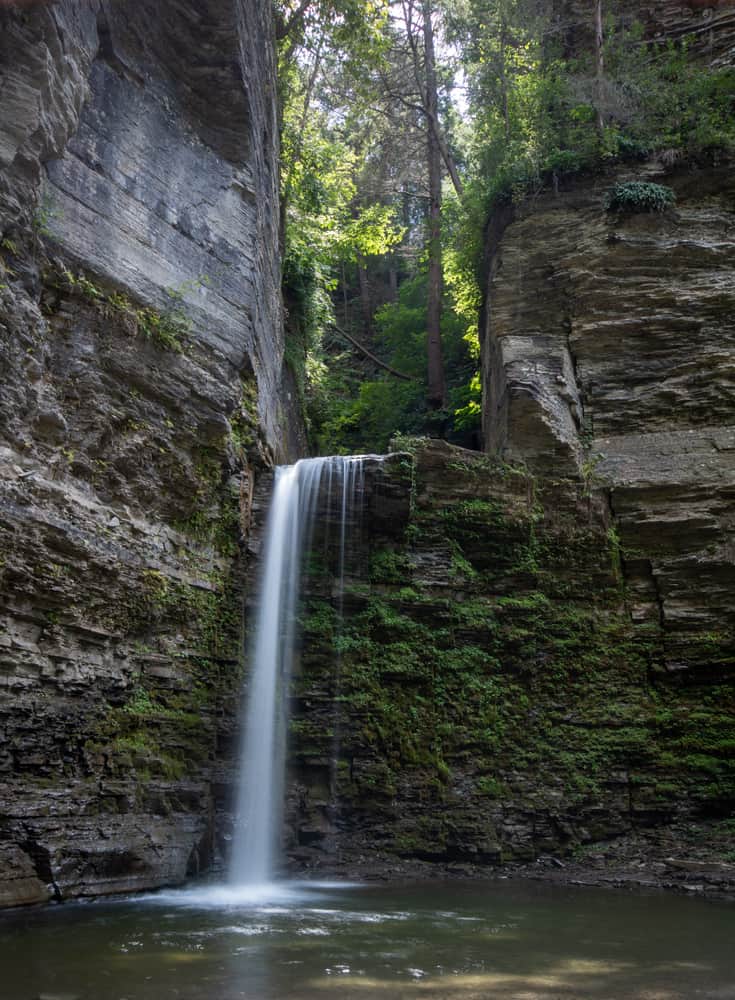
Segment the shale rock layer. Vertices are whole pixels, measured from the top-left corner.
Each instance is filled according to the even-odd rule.
[[[638,621],[605,491],[573,478],[535,476],[527,468],[436,443],[416,442],[412,454],[394,455],[366,481],[365,519],[355,527],[343,594],[337,585],[338,546],[318,534],[308,574],[301,660],[292,695],[289,819],[290,853],[296,864],[326,867],[399,867],[409,859],[477,865],[564,855],[599,841],[679,823],[711,823],[724,847],[733,845],[731,810],[735,804],[733,663],[727,643],[713,635],[702,636],[697,652],[705,659],[685,678],[669,670],[667,625],[658,620]]]
[[[691,164],[673,171],[656,162],[573,184],[569,190],[545,194],[515,216],[492,246],[483,346],[486,394],[486,436],[489,449],[547,476],[578,476],[591,487],[607,486],[634,622],[662,628],[663,668],[670,672],[710,675],[714,682],[735,653],[735,552],[731,538],[735,519],[735,339],[733,334],[735,227],[732,163]],[[677,193],[676,208],[663,213],[612,213],[604,209],[605,193],[612,185],[633,180],[667,184]]]
[[[0,905],[145,888],[178,881],[219,857],[224,827],[216,819],[229,778],[233,725],[239,702],[243,535],[248,526],[252,483],[247,464],[287,458],[304,447],[284,369],[278,257],[277,134],[271,5],[254,0],[194,3],[64,1],[0,11],[0,397],[0,727]]]

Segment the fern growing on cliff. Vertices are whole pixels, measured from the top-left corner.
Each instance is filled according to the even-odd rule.
[[[604,204],[606,211],[638,213],[663,212],[675,204],[676,196],[673,190],[667,186],[646,182],[627,182],[615,185],[606,194]]]

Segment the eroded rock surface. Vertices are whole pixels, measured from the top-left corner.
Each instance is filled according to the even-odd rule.
[[[548,476],[579,475],[592,486],[607,485],[619,537],[633,619],[645,626],[663,627],[664,669],[671,672],[705,671],[715,681],[732,666],[735,642],[735,554],[732,537],[735,514],[735,339],[733,332],[735,237],[734,189],[731,163],[690,166],[671,171],[656,163],[577,184],[557,196],[546,193],[506,228],[493,257],[483,349],[487,391],[485,420],[488,447]],[[635,179],[667,183],[677,194],[677,209],[661,214],[617,214],[604,211],[604,193],[613,183]]]
[[[591,844],[705,822],[718,852],[704,861],[727,861],[735,839],[730,813],[735,803],[735,774],[732,758],[734,692],[723,643],[709,637],[708,670],[691,668],[685,682],[669,669],[668,623],[634,616],[637,597],[623,575],[618,538],[605,493],[576,477],[555,478],[436,442],[416,442],[413,455],[396,455],[367,486],[365,527],[356,534],[343,596],[336,584],[340,553],[318,534],[308,585],[300,668],[293,684],[289,811],[290,854],[295,864],[361,872],[398,870],[415,859],[476,867],[567,855]],[[660,837],[647,859],[663,868],[677,847],[675,835]],[[694,835],[682,855],[699,864]]]
[[[690,50],[713,66],[731,65],[735,56],[735,0],[617,0],[615,11],[631,24],[635,22],[643,26],[646,36],[656,42],[664,44],[670,39],[679,40],[687,37]],[[591,49],[593,43],[594,21],[594,7],[583,0],[558,0],[556,11],[560,24],[566,31],[566,39],[570,49],[577,52]]]
[[[242,542],[250,516],[252,466],[296,455],[304,443],[284,368],[278,258],[277,131],[270,5],[252,0],[195,3],[60,2],[0,12],[0,475],[0,727],[0,904],[155,887],[179,881],[220,857],[241,671]]]

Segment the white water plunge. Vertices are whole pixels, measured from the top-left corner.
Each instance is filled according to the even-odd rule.
[[[366,459],[380,460],[375,455],[305,459],[276,470],[275,488],[267,521],[255,635],[251,650],[251,674],[242,750],[230,882],[236,886],[262,886],[273,880],[282,818],[287,718],[287,693],[297,639],[297,621],[303,556],[310,549],[317,510],[335,511],[338,518],[339,570],[338,612],[341,616],[348,523],[353,519],[364,492],[364,467]],[[319,505],[320,493],[326,502]]]

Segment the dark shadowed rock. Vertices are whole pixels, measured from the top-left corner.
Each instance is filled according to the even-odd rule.
[[[714,675],[732,659],[735,630],[735,561],[731,537],[735,503],[735,424],[734,337],[732,328],[735,227],[733,171],[730,163],[667,170],[659,163],[575,184],[566,192],[542,195],[506,228],[493,253],[483,345],[487,389],[485,423],[488,448],[547,476],[580,475],[592,487],[606,484],[620,537],[624,571],[638,622],[664,625],[665,670],[679,671],[713,666],[706,635],[719,647]],[[604,191],[618,181],[636,178],[669,183],[678,194],[676,212],[616,216],[603,210]]]
[[[245,501],[255,468],[304,449],[300,418],[281,387],[284,376],[278,235],[277,132],[271,5],[255,0],[208,0],[202,3],[63,1],[0,11],[0,435],[0,774],[0,906],[174,884],[220,860],[241,679],[240,610],[244,561]]]
[[[732,765],[732,633],[708,631],[725,616],[704,576],[712,622],[698,646],[681,650],[684,685],[671,667],[670,621],[639,617],[640,596],[623,572],[606,492],[575,477],[553,478],[438,442],[416,441],[413,456],[397,455],[366,482],[368,518],[351,533],[345,594],[340,598],[334,577],[341,561],[334,535],[318,529],[307,589],[302,650],[293,684],[287,846],[294,866],[344,871],[417,871],[421,861],[478,872],[483,866],[531,861],[574,873],[589,844],[616,840],[611,852],[630,866],[632,849],[663,871],[676,843],[700,873],[727,862],[735,842],[730,814],[735,802],[735,771]],[[718,868],[709,890],[733,885],[732,873]],[[385,498],[391,517],[379,515]]]

